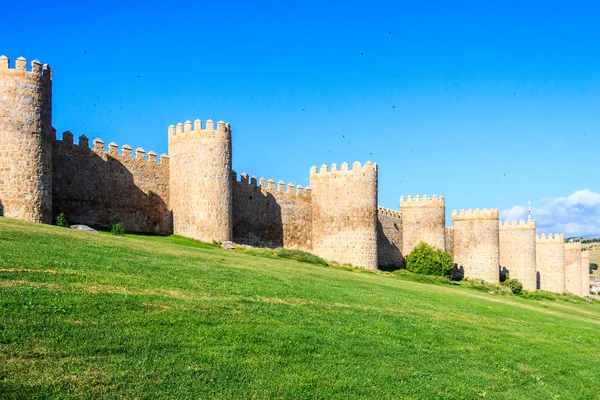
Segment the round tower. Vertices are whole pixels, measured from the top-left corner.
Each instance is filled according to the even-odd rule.
[[[566,288],[565,285],[565,255],[564,234],[547,235],[543,234],[536,236],[536,255],[537,285],[538,289],[558,293],[564,293]]]
[[[565,243],[565,287],[566,292],[580,296],[584,296],[582,293],[582,245],[579,241],[575,243]]]
[[[377,165],[369,161],[363,166],[358,162],[353,163],[352,168],[346,163],[342,163],[340,169],[334,163],[329,171],[327,165],[322,165],[318,172],[316,167],[312,167],[310,171],[310,181],[312,204],[312,236],[313,252],[327,260],[368,269],[378,269],[377,232],[377,194],[378,176]]]
[[[52,213],[52,140],[53,133],[52,122],[52,78],[50,68],[36,60],[31,62],[31,69],[27,71],[27,61],[21,57],[16,60],[15,68],[10,68],[9,58],[0,55],[0,215],[33,222],[51,223]]]
[[[443,196],[439,197],[435,196],[429,197],[426,195],[422,197],[418,196],[400,197],[400,209],[402,216],[403,244],[403,249],[402,253],[406,257],[419,243],[423,242],[431,246],[442,250],[446,250],[445,239],[445,201]]]
[[[459,214],[455,209],[452,214],[454,233],[454,259],[459,271],[459,275],[463,275],[465,278],[480,279],[493,284],[499,282],[499,213],[497,209],[477,210],[461,210]]]
[[[523,288],[529,291],[535,291],[537,288],[536,273],[536,226],[535,221],[531,220],[523,221],[511,221],[501,222],[499,227],[500,249],[500,266],[503,272],[507,272],[510,278],[514,278],[518,280],[523,284]]]
[[[174,233],[180,235],[203,241],[228,241],[232,239],[232,159],[231,132],[229,124],[218,122],[216,129],[212,120],[208,120],[204,130],[200,119],[193,122],[189,121],[170,126],[168,138],[170,162],[170,208],[172,212]]]

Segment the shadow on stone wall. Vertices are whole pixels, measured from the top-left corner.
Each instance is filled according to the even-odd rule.
[[[387,271],[389,272],[405,268],[405,259],[401,251],[401,249],[386,236],[383,226],[379,220],[377,222],[377,240],[378,262],[378,269],[382,271]]]
[[[53,222],[62,211],[70,224],[83,224],[100,228],[108,228],[116,222],[123,222],[127,231],[136,232],[167,234],[172,232],[172,216],[167,204],[161,195],[151,190],[146,193],[136,186],[132,172],[122,161],[110,155],[105,160],[88,147],[58,143],[54,148],[53,161]],[[149,186],[167,185],[165,193],[168,193],[168,179],[164,182],[151,171],[150,161],[132,159],[130,168],[141,175],[148,168]],[[143,163],[149,164],[146,168]]]
[[[0,216],[4,216],[4,207],[1,201],[0,203]]]
[[[541,289],[541,279],[539,271],[536,271],[536,289],[539,290]]]
[[[236,190],[234,187],[233,199],[233,242],[256,247],[265,247],[274,248],[283,247],[284,243],[284,225],[282,217],[281,207],[274,196],[270,193],[266,193],[256,190]]]

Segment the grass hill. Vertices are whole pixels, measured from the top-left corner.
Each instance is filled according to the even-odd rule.
[[[130,236],[114,237],[0,218],[0,398],[294,398],[400,398],[587,399],[598,398],[600,349],[600,304],[573,298],[550,300],[494,295],[463,286],[425,284],[408,280],[410,276],[368,273],[282,259],[267,251],[227,250],[175,237]]]

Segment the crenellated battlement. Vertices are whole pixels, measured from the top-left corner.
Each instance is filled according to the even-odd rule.
[[[526,221],[522,220],[518,221],[514,220],[508,221],[499,221],[499,228],[505,230],[514,230],[523,229],[527,230],[536,229],[536,225],[535,221],[531,220]]]
[[[431,198],[426,195],[422,196],[422,197],[418,195],[414,196],[400,196],[400,204],[401,208],[412,207],[445,207],[445,201],[444,196],[440,196],[434,195]]]
[[[310,170],[310,176],[319,175],[337,174],[340,175],[346,173],[358,172],[367,171],[377,171],[377,163],[372,163],[371,161],[367,161],[362,167],[360,162],[357,161],[352,164],[352,168],[350,170],[349,164],[344,161],[341,165],[339,169],[337,164],[333,163],[330,168],[324,163],[318,170],[316,166],[312,166]]]
[[[566,243],[565,244],[565,250],[577,250],[582,251],[582,243],[580,242],[568,242]]]
[[[401,212],[396,210],[391,210],[393,209],[386,208],[379,206],[378,207],[378,212],[379,214],[394,218],[401,219]]]
[[[248,188],[257,192],[261,191],[268,192],[274,192],[305,197],[310,197],[311,193],[311,189],[308,187],[304,188],[302,185],[295,185],[292,183],[285,184],[285,182],[281,180],[276,183],[273,179],[266,180],[266,179],[262,177],[257,180],[256,176],[249,177],[248,173],[242,173],[238,182],[236,171],[232,171],[232,178],[233,182],[239,185],[247,185]]]
[[[547,234],[542,234],[540,235],[536,235],[536,242],[541,243],[564,243],[564,234],[551,234],[545,235]]]
[[[489,209],[485,208],[482,210],[478,209],[473,210],[471,209],[466,210],[462,209],[460,211],[454,210],[452,212],[452,221],[461,220],[474,220],[478,219],[485,220],[497,220],[499,217],[499,209]]]
[[[3,55],[0,58],[0,72],[9,73],[28,73],[34,76],[51,80],[52,78],[52,72],[50,67],[47,63],[42,65],[40,61],[36,60],[31,61],[29,70],[27,67],[27,60],[22,57],[16,58],[14,68],[11,68],[9,58]]]
[[[74,142],[74,135],[68,130],[62,133],[62,140],[56,139],[56,143],[59,145],[72,146],[82,149],[91,150],[100,155],[106,154],[114,158],[142,160],[140,161],[169,165],[169,156],[162,153],[158,159],[157,154],[153,151],[148,152],[146,158],[146,152],[141,148],[137,148],[133,154],[132,149],[127,143],[121,147],[121,152],[119,155],[118,146],[115,142],[109,143],[107,151],[105,148],[105,144],[103,140],[99,138],[94,139],[92,148],[90,149],[88,136],[83,135],[79,136],[77,145]]]
[[[214,134],[214,132],[231,133],[230,124],[221,121],[217,122],[216,127],[213,121],[209,119],[204,127],[202,120],[197,119],[193,122],[189,120],[184,123],[179,122],[178,124],[169,126],[168,131],[168,137],[169,141],[183,139],[200,135]]]

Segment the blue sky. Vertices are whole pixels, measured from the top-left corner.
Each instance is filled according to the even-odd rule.
[[[2,5],[3,23],[0,25],[0,52],[12,59],[21,56],[50,64],[54,71],[54,124],[57,130],[167,153],[167,126],[190,119],[224,120],[233,126],[234,170],[308,186],[309,168],[314,165],[371,160],[379,164],[379,201],[382,206],[397,209],[399,195],[445,195],[448,215],[452,209],[493,207],[504,210],[503,216],[520,218],[530,196],[536,213],[550,216],[539,230],[548,232],[562,228],[567,234],[600,233],[599,167],[594,150],[600,148],[600,2],[495,2],[493,5],[481,1],[328,2],[294,1],[121,3],[117,2],[7,2]],[[562,225],[552,219],[549,203],[572,208],[573,218],[578,219],[578,227]],[[570,209],[561,209],[564,218],[569,219]]]

